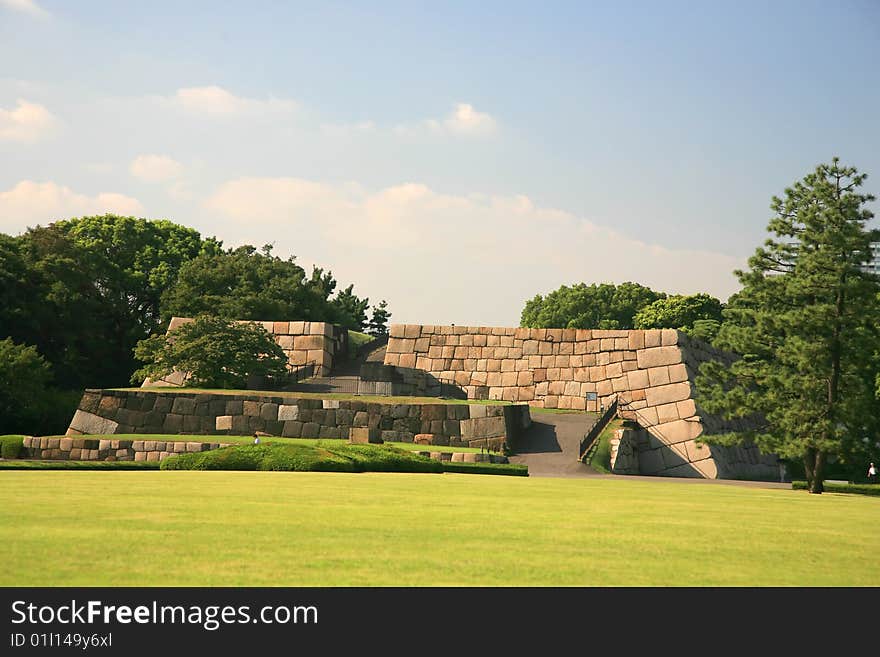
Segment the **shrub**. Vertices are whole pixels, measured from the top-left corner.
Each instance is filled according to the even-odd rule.
[[[504,475],[517,476],[528,476],[528,466],[521,464],[509,464],[468,463],[445,461],[441,463],[444,472],[468,474]]]
[[[440,473],[444,470],[439,462],[412,452],[389,446],[367,445],[352,445],[348,444],[327,446],[321,441],[319,445],[339,456],[351,460],[357,472],[415,472]]]
[[[827,482],[823,482],[824,492],[844,493],[861,494],[865,495],[880,496],[880,485],[874,484],[850,484]],[[808,490],[808,486],[806,481],[792,480],[792,489],[797,490]]]
[[[174,455],[162,461],[161,470],[245,470],[367,472],[430,472],[439,473],[443,471],[440,463],[413,453],[387,446],[334,444],[321,441],[317,446],[289,444],[239,445],[203,452]]]
[[[161,462],[161,470],[229,470],[248,471],[269,470],[292,471],[355,471],[351,461],[333,454],[325,450],[305,445],[284,444],[280,445],[237,445],[211,451],[181,454],[168,457]]]
[[[0,437],[0,456],[5,459],[17,459],[20,455],[23,445],[23,436],[17,435],[5,435]]]

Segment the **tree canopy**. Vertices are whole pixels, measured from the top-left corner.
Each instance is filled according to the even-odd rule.
[[[666,295],[636,283],[626,282],[619,285],[578,283],[571,286],[563,285],[545,296],[537,295],[526,303],[521,315],[521,326],[536,328],[573,328],[634,329],[634,318],[638,311]]]
[[[695,295],[674,295],[659,299],[639,310],[634,317],[634,329],[675,328],[695,337],[710,341],[717,332],[722,321],[723,302],[703,292]]]
[[[866,228],[872,214],[865,205],[875,197],[858,191],[867,176],[833,159],[785,190],[784,198],[773,197],[771,208],[775,214],[767,228],[772,235],[748,261],[748,270],[735,272],[744,288],[731,300],[715,344],[742,356],[729,368],[713,362],[703,364],[697,382],[698,401],[704,409],[729,419],[747,418],[752,429],[705,438],[728,445],[753,440],[763,452],[803,460],[810,492],[821,493],[824,468],[830,457],[847,461],[877,458],[880,403],[873,392],[878,362],[871,356],[880,352],[880,310],[878,280],[863,268],[871,257],[870,242],[880,239],[878,231]]]
[[[155,335],[139,342],[135,350],[136,357],[146,364],[132,375],[132,382],[139,382],[147,378],[160,379],[176,371],[189,375],[184,385],[190,386],[233,389],[246,387],[249,376],[284,378],[286,374],[287,358],[284,352],[262,325],[254,322],[237,322],[210,315],[200,315],[191,322],[184,323],[169,334]]]

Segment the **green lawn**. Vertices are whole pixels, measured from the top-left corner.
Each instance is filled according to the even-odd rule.
[[[880,498],[834,494],[814,496],[801,491],[666,481],[649,482],[629,479],[565,479],[421,474],[224,472],[78,472],[1,471],[0,482],[0,586],[114,585],[211,586],[473,585],[846,586],[879,586]]]

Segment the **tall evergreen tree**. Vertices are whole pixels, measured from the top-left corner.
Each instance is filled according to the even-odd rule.
[[[730,368],[717,363],[704,363],[697,381],[698,401],[705,410],[729,418],[747,418],[751,430],[706,438],[727,445],[752,439],[763,452],[802,459],[811,493],[822,493],[824,468],[830,456],[846,462],[867,458],[877,444],[880,404],[872,390],[877,371],[872,355],[880,348],[880,306],[878,302],[878,279],[865,271],[864,264],[871,258],[870,243],[880,239],[880,231],[866,229],[872,214],[865,205],[875,197],[858,191],[867,176],[833,159],[785,190],[785,198],[773,198],[771,208],[775,214],[767,229],[773,236],[748,260],[749,270],[735,272],[744,288],[731,301],[715,344],[742,356]]]

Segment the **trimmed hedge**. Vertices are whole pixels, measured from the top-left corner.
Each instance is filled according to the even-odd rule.
[[[469,463],[444,461],[441,462],[444,472],[471,474],[504,475],[517,476],[528,476],[528,469],[527,465],[521,464],[502,463],[498,464],[480,463]]]
[[[64,460],[42,461],[24,460],[20,459],[13,461],[0,461],[0,470],[159,470],[159,462],[145,462],[123,461],[108,462],[104,461],[74,461]]]
[[[24,436],[20,435],[5,435],[0,437],[0,455],[4,459],[18,459],[23,448],[23,440]]]
[[[289,444],[239,445],[204,452],[188,453],[170,456],[161,462],[161,470],[218,470],[283,471],[372,472],[430,472],[439,473],[443,471],[440,463],[413,453],[386,446],[350,445],[336,445],[321,442],[316,446]]]
[[[824,492],[845,493],[880,496],[880,485],[874,484],[845,484],[839,483],[823,482]],[[797,490],[807,490],[808,486],[806,481],[792,481],[792,489]]]

